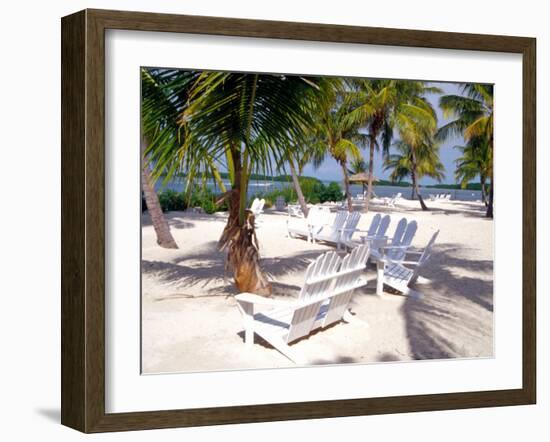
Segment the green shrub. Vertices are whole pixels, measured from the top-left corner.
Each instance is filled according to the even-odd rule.
[[[169,189],[164,190],[158,193],[159,202],[163,212],[170,211],[181,211],[185,210],[189,207],[201,207],[206,213],[211,214],[220,211],[224,211],[228,210],[228,204],[225,202],[217,206],[215,203],[217,197],[210,188],[202,189],[198,187],[195,187],[190,196],[184,192],[179,192]]]
[[[182,193],[179,193],[170,189],[162,190],[158,195],[159,201],[163,212],[169,211],[182,210],[186,210],[186,202],[184,198]]]

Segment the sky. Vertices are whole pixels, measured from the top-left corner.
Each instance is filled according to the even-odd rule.
[[[460,156],[460,152],[453,147],[459,145],[463,145],[464,141],[462,137],[450,138],[440,145],[440,158],[445,168],[445,177],[442,182],[449,184],[454,184],[455,159]],[[316,169],[310,164],[306,165],[302,175],[310,176],[314,176],[322,180],[327,180],[342,181],[342,172],[340,166],[331,158],[327,158],[320,167]],[[384,171],[383,166],[383,160],[381,152],[375,152],[374,169],[374,176],[380,179],[388,179],[390,171]],[[443,92],[443,95],[453,94],[457,95],[461,94],[458,83],[443,83],[433,82],[428,85],[440,88]],[[426,96],[436,111],[438,120],[438,127],[442,126],[450,120],[443,119],[443,114],[438,105],[440,94],[430,94]],[[437,181],[429,177],[424,177],[420,180],[420,184],[427,185],[438,183]],[[364,149],[363,157],[368,158],[368,150]]]

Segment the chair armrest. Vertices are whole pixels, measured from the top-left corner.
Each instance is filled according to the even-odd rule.
[[[244,292],[245,293],[240,293],[235,296],[236,301],[240,303],[244,303],[261,305],[274,306],[278,306],[283,307],[285,306],[289,307],[293,306],[296,302],[294,300],[290,301],[263,297],[252,293]]]
[[[400,246],[396,245],[388,245],[390,246],[385,246],[381,247],[382,249],[387,250],[406,250],[411,247],[410,246],[402,245]]]

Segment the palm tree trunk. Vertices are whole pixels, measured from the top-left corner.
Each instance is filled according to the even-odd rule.
[[[374,160],[375,140],[371,137],[370,141],[369,162],[369,172],[367,190],[367,196],[365,202],[365,212],[368,212],[371,198],[372,194],[373,180],[373,170]]]
[[[309,210],[303,193],[301,187],[292,158],[288,159],[291,174],[293,182],[297,195],[299,204],[303,213],[307,218]]]
[[[144,137],[142,137],[140,146],[141,158],[141,174],[142,188],[147,209],[152,221],[153,226],[157,237],[157,242],[161,247],[166,248],[177,249],[178,247],[172,235],[168,224],[165,218],[157,195],[153,186],[149,171],[149,166],[145,160],[145,150],[148,145],[148,140]]]
[[[152,185],[152,184],[147,164],[142,164],[141,174],[142,184],[142,188],[148,212],[151,218],[152,222],[157,238],[157,243],[164,248],[177,249],[178,247],[170,231],[170,229],[162,211],[157,195]]]
[[[260,266],[259,257],[259,246],[255,231],[255,222],[254,215],[247,209],[242,217],[243,207],[243,201],[246,206],[246,198],[242,198],[242,191],[246,192],[246,188],[248,177],[243,177],[243,167],[240,153],[234,145],[232,151],[234,174],[234,180],[229,201],[229,213],[228,220],[218,244],[219,248],[227,251],[226,267],[232,270],[236,287],[241,292],[246,292],[269,296],[272,289]]]
[[[348,208],[349,212],[353,212],[353,206],[350,189],[350,185],[349,178],[347,170],[347,165],[345,161],[340,162],[342,168],[344,177],[344,181],[345,193],[348,205]]]
[[[420,193],[417,180],[416,167],[416,160],[414,151],[413,149],[412,155],[412,159],[411,176],[413,188],[413,194],[416,193],[416,195],[420,203],[421,209],[424,211],[430,210],[429,209],[426,205],[421,194]]]
[[[486,207],[488,206],[487,196],[486,183],[486,177],[484,176],[480,176],[481,196],[481,198]]]
[[[489,197],[487,207],[486,217],[489,218],[493,218],[493,208],[494,188],[494,181],[492,175],[490,178],[490,184]]]

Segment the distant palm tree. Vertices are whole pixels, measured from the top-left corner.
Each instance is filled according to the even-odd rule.
[[[462,188],[466,188],[469,182],[473,181],[477,177],[479,177],[481,190],[481,198],[485,205],[488,206],[487,178],[492,174],[492,160],[488,143],[482,138],[471,138],[465,146],[454,146],[462,152],[462,156],[455,161],[456,165],[455,178],[458,183],[460,183]]]
[[[353,210],[348,170],[348,161],[356,161],[362,159],[361,148],[366,145],[367,140],[364,134],[360,133],[359,129],[368,116],[368,109],[359,102],[357,94],[343,89],[342,83],[336,79],[325,79],[321,84],[320,92],[317,96],[314,118],[316,122],[314,129],[316,142],[312,147],[314,154],[314,165],[319,166],[327,155],[333,158],[342,169],[345,195],[349,211]]]
[[[439,105],[444,112],[444,117],[452,116],[456,118],[440,128],[438,132],[438,138],[443,140],[452,135],[462,135],[468,144],[475,138],[487,144],[488,150],[488,156],[492,164],[493,152],[494,147],[493,142],[493,86],[481,84],[462,84],[462,91],[463,95],[446,95],[441,97]],[[492,218],[493,216],[493,202],[494,186],[492,165],[489,168],[488,177],[490,181],[490,188],[486,216]]]
[[[155,171],[167,171],[168,176],[183,168],[188,175],[215,174],[221,164],[228,172],[231,187],[217,202],[227,201],[229,205],[228,220],[219,242],[220,249],[227,251],[227,262],[233,273],[238,291],[268,295],[271,291],[271,285],[263,273],[259,261],[259,247],[255,232],[254,216],[247,208],[247,194],[251,173],[271,173],[273,163],[280,163],[289,144],[304,137],[303,128],[311,126],[311,106],[318,91],[315,79],[295,76],[217,72],[204,71],[197,74],[183,110],[177,120],[183,133],[182,142],[176,149],[153,149]]]
[[[368,108],[366,126],[369,143],[369,179],[367,192],[366,211],[372,194],[374,165],[374,155],[375,151],[382,149],[387,158],[395,130],[402,132],[407,126],[411,126],[411,119],[417,124],[432,126],[436,120],[435,113],[432,107],[425,97],[427,93],[437,93],[441,91],[437,88],[427,86],[426,82],[402,80],[356,80],[354,86],[364,94],[364,107]]]
[[[419,190],[418,182],[422,177],[427,176],[435,179],[440,183],[444,177],[444,166],[440,160],[439,155],[439,146],[427,140],[427,142],[420,143],[414,147],[402,141],[397,142],[393,146],[398,153],[392,154],[386,159],[385,166],[385,170],[391,170],[390,180],[399,182],[406,178],[410,177],[412,182],[412,190],[411,199],[418,198],[422,207],[425,211],[425,205]]]

